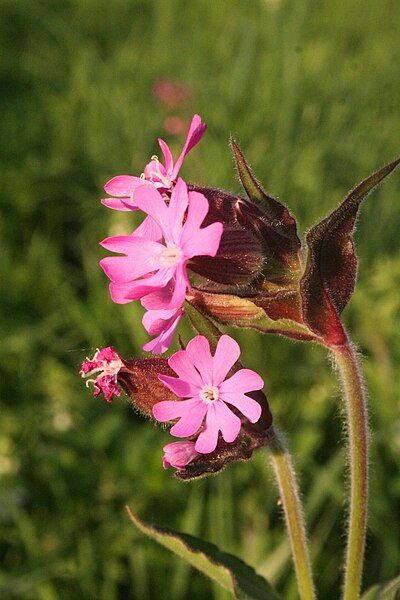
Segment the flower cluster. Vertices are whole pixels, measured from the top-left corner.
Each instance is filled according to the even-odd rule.
[[[144,345],[144,350],[161,355],[169,348],[178,324],[185,310],[184,303],[194,295],[189,277],[189,269],[206,282],[211,280],[224,282],[226,278],[234,283],[253,280],[259,274],[264,260],[258,237],[236,222],[230,222],[208,193],[195,189],[178,176],[185,156],[200,141],[207,127],[196,114],[192,120],[187,138],[179,158],[174,162],[169,147],[162,139],[158,139],[165,163],[153,156],[140,177],[128,175],[115,176],[104,187],[110,197],[101,200],[105,206],[125,212],[140,211],[146,216],[142,222],[131,234],[108,237],[100,243],[107,250],[116,254],[102,259],[100,265],[110,280],[110,296],[115,303],[124,304],[139,300],[145,309],[142,323],[153,339]],[[188,440],[168,443],[164,448],[163,467],[174,466],[180,478],[190,478],[217,471],[230,461],[249,458],[255,449],[265,444],[272,420],[267,401],[262,391],[264,382],[258,374],[239,365],[240,348],[236,341],[214,328],[212,355],[209,339],[200,334],[168,359],[154,358],[124,360],[110,347],[97,351],[93,359],[84,361],[81,371],[83,377],[97,375],[86,382],[94,383],[94,397],[102,393],[108,402],[120,394],[120,387],[129,395],[138,410],[159,422],[171,424],[170,434]]]
[[[100,264],[111,281],[110,288],[111,297],[114,302],[123,304],[139,299],[147,310],[143,319],[143,324],[149,334],[157,336],[143,348],[156,353],[163,353],[168,349],[179,321],[183,313],[182,306],[190,285],[187,273],[187,263],[195,257],[204,256],[214,257],[218,251],[223,229],[222,223],[216,222],[203,228],[202,224],[209,210],[209,204],[205,196],[197,192],[188,192],[186,183],[178,176],[184,157],[199,141],[205,132],[206,126],[199,116],[195,115],[182,151],[175,165],[168,145],[160,138],[159,143],[164,156],[165,166],[156,157],[146,166],[142,177],[124,176],[115,177],[106,184],[105,190],[116,197],[101,200],[107,206],[121,211],[140,210],[147,216],[140,226],[130,235],[109,237],[101,242],[102,247],[125,256],[104,257]]]

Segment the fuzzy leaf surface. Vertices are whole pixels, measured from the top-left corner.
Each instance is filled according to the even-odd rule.
[[[221,551],[215,545],[193,536],[159,527],[149,526],[138,519],[132,512],[127,506],[128,513],[132,521],[139,530],[180,557],[231,593],[236,600],[279,600],[280,596],[275,592],[268,582],[254,571],[254,569],[235,556]]]

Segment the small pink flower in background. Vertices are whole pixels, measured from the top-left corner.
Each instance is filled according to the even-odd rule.
[[[181,108],[192,98],[192,91],[190,85],[183,83],[176,83],[166,79],[159,79],[154,82],[153,89],[153,94],[157,101],[165,108],[169,110],[174,109]]]
[[[163,125],[167,133],[171,135],[180,136],[184,134],[187,129],[187,122],[179,117],[177,116],[169,116],[165,118]]]
[[[226,443],[230,443],[237,439],[241,426],[241,420],[227,405],[235,407],[252,423],[256,423],[260,418],[262,410],[260,404],[245,394],[262,389],[264,384],[263,379],[254,371],[247,369],[241,369],[225,380],[228,373],[240,356],[240,348],[236,341],[226,334],[219,339],[214,356],[211,355],[209,341],[203,336],[197,336],[188,343],[186,350],[179,351],[170,357],[168,364],[179,378],[159,374],[159,378],[175,395],[186,400],[159,402],[153,406],[153,415],[159,422],[166,422],[179,418],[169,432],[176,437],[190,437],[201,429],[195,444],[195,451],[206,454],[213,452],[217,445],[220,430]]]
[[[164,455],[162,459],[164,469],[168,469],[169,465],[179,470],[183,470],[185,466],[194,460],[200,454],[195,449],[195,443],[191,441],[185,441],[183,442],[172,442],[163,447]]]
[[[111,402],[114,395],[120,396],[120,392],[117,386],[117,376],[120,370],[124,365],[119,355],[114,351],[112,347],[107,347],[97,351],[92,359],[87,358],[82,364],[80,372],[81,376],[86,378],[97,373],[97,377],[86,380],[86,386],[93,382],[94,388],[94,397],[103,394],[107,402]]]
[[[183,180],[179,179],[172,192],[168,207],[161,195],[153,186],[146,184],[137,189],[135,197],[138,207],[150,216],[159,227],[162,232],[165,244],[135,235],[110,237],[101,242],[102,246],[109,250],[126,255],[105,258],[100,261],[101,266],[111,281],[110,288],[111,296],[114,302],[124,304],[164,288],[169,284],[172,291],[167,306],[164,301],[158,308],[164,309],[180,308],[185,298],[186,291],[190,286],[186,271],[186,265],[189,259],[195,256],[216,256],[223,230],[222,223],[214,223],[204,228],[200,228],[208,211],[208,200],[201,194],[192,191],[188,195],[187,187]],[[187,215],[184,221],[187,208]]]

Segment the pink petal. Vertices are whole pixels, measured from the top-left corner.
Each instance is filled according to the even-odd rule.
[[[169,227],[171,241],[179,246],[182,227],[183,218],[188,205],[188,196],[187,187],[184,181],[180,178],[179,178],[172,192],[172,193],[168,209]]]
[[[186,264],[182,262],[177,264],[175,272],[175,285],[173,291],[172,296],[168,305],[169,308],[177,308],[181,307],[185,299],[187,289],[190,285],[186,272]]]
[[[192,435],[197,432],[201,425],[204,417],[207,412],[208,407],[205,403],[198,399],[192,399],[184,402],[186,403],[190,403],[190,408],[170,430],[171,435],[178,437],[187,437]]]
[[[190,384],[178,378],[173,377],[159,374],[157,378],[177,396],[181,398],[187,398],[193,396]],[[196,389],[193,394],[196,395]]]
[[[239,433],[241,427],[241,423],[240,418],[236,415],[221,401],[214,402],[215,410],[215,418],[222,433],[224,440],[228,443],[233,442],[237,437]]]
[[[181,153],[175,164],[174,168],[171,175],[171,180],[175,180],[178,173],[182,165],[184,158],[189,151],[200,141],[206,131],[207,125],[201,121],[201,117],[196,114],[193,117],[187,137],[187,138]]]
[[[126,212],[128,211],[137,210],[136,205],[132,204],[125,200],[125,201],[118,198],[105,198],[101,199],[101,203],[105,206],[112,209]]]
[[[169,281],[165,281],[165,275],[161,270],[154,275],[145,279],[141,280],[124,283],[117,283],[111,282],[110,287],[110,291],[112,299],[114,302],[123,304],[135,300],[140,299],[144,296],[154,291],[154,288],[161,287]]]
[[[135,230],[132,234],[132,236],[139,237],[149,240],[159,242],[162,240],[162,231],[159,225],[150,217],[146,217],[142,223]]]
[[[161,382],[167,387],[177,396],[181,398],[198,397],[199,388],[195,385],[193,385],[185,380],[164,375],[159,374],[158,377]]]
[[[161,195],[153,185],[149,184],[145,184],[138,188],[135,193],[135,201],[138,207],[154,219],[154,220],[160,227],[164,235],[169,232],[169,221],[168,210],[164,200]]]
[[[224,402],[226,402],[234,406],[239,409],[242,414],[252,423],[256,423],[259,419],[261,415],[262,411],[260,404],[253,399],[243,394],[235,392],[236,393],[220,393],[220,399]]]
[[[204,384],[199,373],[193,365],[188,356],[186,350],[182,350],[175,353],[169,358],[168,363],[169,365],[181,379],[186,381],[190,383],[192,387],[197,389],[197,391],[200,391]]]
[[[217,445],[218,439],[219,427],[216,419],[215,410],[214,404],[209,406],[209,409],[207,413],[205,425],[199,435],[195,444],[195,450],[200,453],[205,454],[210,453],[214,451]]]
[[[139,255],[139,262],[147,261],[149,256],[157,256],[166,248],[161,244],[151,240],[143,239],[142,237],[131,235],[122,235],[120,236],[113,236],[105,239],[99,244],[104,248],[111,251],[128,255],[130,254],[134,256],[136,260]]]
[[[120,304],[126,304],[133,301],[129,296],[129,292],[131,287],[130,284],[116,284],[111,282],[109,286],[110,291],[110,295],[113,302]]]
[[[192,339],[187,346],[186,351],[188,358],[193,365],[199,372],[204,385],[213,385],[213,361],[208,340],[203,336],[199,335]]]
[[[149,342],[142,347],[146,351],[150,351],[156,354],[161,354],[165,352],[169,347],[175,334],[176,329],[182,315],[184,311],[177,311],[176,316],[164,325],[164,329],[160,333],[160,335]]]
[[[185,237],[185,242],[181,241],[181,247],[185,257],[188,258],[205,255],[208,256],[214,256],[217,254],[223,230],[223,224],[218,222],[212,224],[205,228],[199,230],[190,238]]]
[[[108,181],[105,185],[104,188],[107,193],[112,196],[123,197],[129,197],[134,190],[141,185],[143,185],[143,180],[138,177],[126,175],[117,176]]]
[[[100,243],[102,246],[112,251],[126,254],[126,256],[120,256],[106,257],[100,261],[100,265],[111,280],[117,283],[124,283],[138,278],[153,271],[157,268],[157,258],[164,247],[160,243],[149,241],[139,237],[125,236],[117,236],[113,238],[109,238]]]
[[[161,333],[170,320],[176,316],[176,313],[180,310],[172,309],[168,310],[162,309],[160,310],[151,310],[146,312],[143,317],[142,322],[147,332],[151,335],[155,335]]]
[[[189,240],[191,236],[199,230],[209,210],[209,203],[207,199],[203,194],[196,192],[189,192],[188,197],[189,200],[187,217],[184,226],[181,237],[182,242]]]
[[[167,309],[171,300],[175,282],[172,279],[166,286],[151,293],[142,298],[141,303],[143,307],[150,311]]]
[[[184,401],[165,401],[159,402],[154,405],[152,409],[153,415],[156,420],[160,422],[165,422],[173,420],[180,417],[187,412],[191,408],[186,406],[193,401],[191,400],[186,400]]]
[[[238,343],[234,339],[227,335],[222,335],[218,342],[213,359],[213,384],[219,386],[223,382],[228,372],[236,362],[240,355],[240,348]]]
[[[144,169],[145,180],[151,182],[151,184],[157,188],[169,188],[170,184],[169,177],[166,169],[164,165],[157,159],[151,161],[146,165]]]
[[[220,384],[219,387],[221,393],[244,393],[262,389],[264,385],[264,381],[255,371],[248,369],[242,369],[234,373],[231,377]]]
[[[164,157],[165,165],[165,169],[168,175],[172,172],[173,166],[173,160],[172,155],[168,146],[165,141],[158,137],[158,141],[162,152]]]

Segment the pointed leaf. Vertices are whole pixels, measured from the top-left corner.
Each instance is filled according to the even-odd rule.
[[[301,291],[303,303],[303,312],[304,320],[314,332],[323,337],[328,344],[339,344],[343,343],[345,335],[339,316],[347,304],[354,290],[357,272],[357,258],[355,254],[352,236],[359,207],[364,198],[390,173],[399,165],[400,159],[397,159],[376,172],[359,184],[331,214],[309,230],[306,239],[309,249],[307,263],[304,275],[301,282]]]
[[[235,556],[221,551],[214,545],[199,538],[186,534],[177,532],[164,528],[150,526],[142,522],[131,512],[130,508],[126,507],[132,521],[140,531],[179,556],[227,590],[238,600],[276,600],[280,598],[267,581],[255,572],[253,568],[249,566]]]
[[[198,334],[203,335],[207,338],[210,344],[210,348],[213,355],[219,340],[219,339],[223,334],[214,323],[194,306],[190,302],[186,301],[185,304],[185,311],[192,325]]]
[[[296,221],[287,208],[280,202],[265,192],[254,176],[252,171],[239,147],[232,137],[230,141],[234,156],[239,177],[245,191],[249,199],[260,207],[272,227],[283,237],[290,241],[291,249],[296,255],[301,244],[297,234],[297,228]]]
[[[377,584],[364,593],[361,600],[399,600],[400,596],[400,576],[385,584]]]

